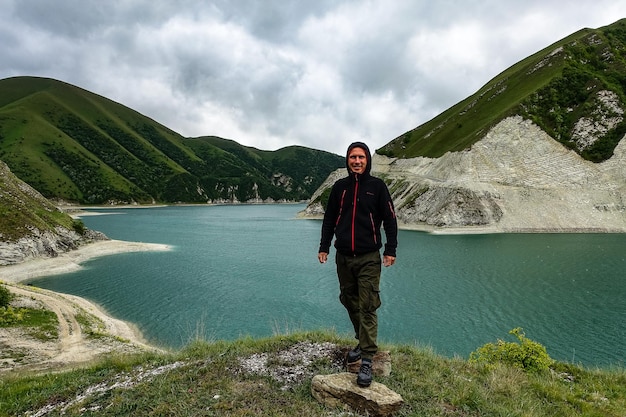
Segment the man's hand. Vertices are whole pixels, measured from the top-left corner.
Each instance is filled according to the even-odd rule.
[[[383,265],[386,267],[388,267],[394,264],[396,258],[392,256],[384,255],[383,258]]]
[[[319,252],[318,255],[318,259],[320,263],[326,263],[327,261],[328,253],[323,252]]]

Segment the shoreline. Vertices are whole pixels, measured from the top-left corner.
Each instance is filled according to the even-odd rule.
[[[423,223],[405,223],[398,219],[398,230],[425,233],[433,235],[485,235],[508,234],[622,234],[626,233],[626,227],[618,227],[581,225],[568,227],[556,225],[551,227],[547,226],[538,226],[530,227],[527,225],[513,224],[510,222],[504,225],[497,223],[493,224],[457,226],[439,226]],[[295,219],[300,220],[315,220],[319,221],[323,220],[323,214],[317,213],[307,213],[303,210],[296,213]]]
[[[427,233],[434,235],[466,235],[511,234],[575,234],[579,233],[588,234],[621,234],[626,233],[626,228],[603,226],[576,226],[570,227],[556,226],[552,227],[544,226],[529,227],[524,225],[508,225],[504,226],[496,224],[457,226],[437,226],[424,223],[405,223],[398,220],[398,230]],[[290,204],[296,205],[305,203],[299,202],[247,203],[174,204],[99,206],[67,206],[62,208],[67,214],[75,218],[94,216],[120,214],[113,211],[117,208],[151,208],[197,206],[253,205]],[[303,210],[295,213],[294,220],[323,220],[323,214],[306,214]],[[90,209],[112,210],[106,213],[85,211]]]
[[[5,282],[14,283],[19,283],[30,279],[67,273],[77,271],[83,268],[80,264],[90,260],[99,257],[124,253],[143,251],[167,251],[172,250],[172,246],[164,244],[122,241],[120,240],[106,240],[86,244],[74,250],[60,254],[59,256],[50,258],[44,257],[34,258],[30,258],[19,264],[0,266],[0,280]]]
[[[48,294],[69,306],[78,306],[85,311],[101,320],[104,324],[109,334],[127,340],[134,345],[149,349],[164,350],[159,347],[151,344],[147,341],[137,326],[133,323],[118,319],[109,314],[103,307],[85,298],[79,296],[47,290],[23,284],[24,281],[38,277],[55,275],[77,271],[83,268],[82,263],[95,258],[123,253],[146,251],[168,251],[173,249],[171,245],[115,240],[106,240],[87,244],[53,258],[31,258],[19,264],[0,266],[0,282],[4,282],[11,292],[38,297]]]
[[[57,207],[69,215],[75,215],[79,216],[86,212],[85,210],[134,209],[145,209],[171,207],[203,207],[226,206],[257,205],[273,205],[277,204],[282,205],[298,205],[302,204],[306,205],[307,201],[246,201],[244,202],[232,201],[226,202],[189,203],[187,203],[132,204],[106,205],[71,205],[61,204]]]

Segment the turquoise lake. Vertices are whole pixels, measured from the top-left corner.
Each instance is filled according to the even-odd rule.
[[[331,329],[352,337],[350,322],[338,299],[338,286],[334,265],[334,249],[328,264],[320,265],[317,258],[321,221],[295,219],[305,205],[271,205],[201,206],[89,210],[108,214],[81,218],[89,228],[103,232],[113,239],[160,243],[174,246],[174,251],[130,253],[100,257],[85,263],[82,271],[33,280],[29,283],[46,289],[78,295],[99,304],[112,316],[135,324],[150,343],[178,349],[197,337],[210,340],[270,336],[274,334],[304,330]],[[379,311],[379,342],[430,346],[441,355],[466,357],[476,348],[498,339],[517,341],[507,333],[515,327],[522,327],[527,337],[543,344],[554,359],[594,367],[624,366],[626,339],[626,234],[492,234],[436,235],[412,231],[400,231],[397,264],[383,270],[381,282],[382,306]]]

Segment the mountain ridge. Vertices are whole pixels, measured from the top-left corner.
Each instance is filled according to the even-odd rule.
[[[585,159],[600,162],[610,158],[617,143],[626,132],[626,122],[622,117],[617,124],[584,146],[580,146],[572,137],[575,124],[582,118],[597,119],[598,91],[613,91],[622,103],[626,101],[626,57],[623,52],[626,48],[626,19],[620,19],[614,23],[597,29],[582,29],[544,48],[504,70],[471,95],[425,123],[404,133],[377,150],[379,154],[399,158],[411,158],[419,156],[439,157],[449,151],[460,151],[468,148],[482,138],[492,128],[505,118],[519,114],[531,120],[564,146],[573,149]]]
[[[295,146],[276,151],[262,151],[227,140],[218,141],[213,137],[187,138],[125,106],[76,86],[53,79],[37,77],[12,77],[0,81],[0,159],[6,162],[15,174],[47,197],[85,204],[125,204],[287,201],[305,201],[332,170],[343,164],[343,158],[328,152]],[[254,156],[244,161],[241,155]]]
[[[626,188],[625,153],[626,121],[623,116],[626,104],[626,18],[598,30],[584,29],[561,40],[506,69],[474,94],[428,122],[400,136],[378,150],[374,157],[372,173],[386,180],[395,203],[398,219],[404,228],[441,232],[626,232]],[[345,168],[333,173],[315,193],[301,216],[318,218],[323,213],[328,190],[336,178],[345,174]]]

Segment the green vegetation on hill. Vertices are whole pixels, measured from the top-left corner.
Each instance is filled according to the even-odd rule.
[[[257,192],[261,195],[268,196],[276,200],[286,198],[286,193],[297,196],[297,200],[307,200],[332,171],[345,165],[345,159],[340,156],[299,146],[291,146],[272,151],[266,151],[240,145],[234,141],[217,137],[186,138],[185,143],[205,160],[210,161],[224,171],[225,177],[230,174],[231,184],[239,185],[239,189],[250,190],[255,184]],[[221,151],[216,155],[214,149]]]
[[[186,138],[127,107],[74,86],[56,80],[33,77],[15,77],[0,80],[0,157],[16,175],[47,197],[86,204],[175,202],[242,201],[253,199],[266,199],[298,201],[307,199],[333,170],[343,165],[343,158],[326,152],[300,147],[292,147],[273,152],[256,150],[219,138]]]
[[[243,338],[235,341],[193,342],[178,353],[116,356],[84,368],[40,374],[17,372],[0,376],[0,414],[5,415],[33,415],[45,409],[45,415],[83,416],[315,416],[345,415],[346,410],[326,408],[311,396],[311,380],[314,375],[342,372],[340,348],[350,346],[351,341],[331,333],[312,332],[276,336],[266,339]],[[373,378],[403,396],[404,404],[396,416],[585,416],[622,417],[626,411],[626,373],[622,370],[590,370],[564,363],[556,363],[547,371],[527,372],[517,367],[495,362],[488,364],[473,363],[463,359],[441,357],[425,347],[382,346],[391,353],[392,371],[390,376]]]
[[[72,219],[69,215],[62,212],[42,196],[13,175],[4,163],[0,161],[0,241],[15,241],[30,234],[36,229],[40,231],[53,231],[58,226],[81,233],[85,231],[82,221]]]
[[[626,119],[609,129],[593,145],[586,147],[577,146],[572,137],[575,123],[583,117],[596,122],[602,117],[620,116],[605,107],[599,115],[598,91],[610,91],[618,97],[623,109],[626,103],[626,18],[599,29],[585,29],[572,34],[510,67],[494,78],[473,95],[453,106],[433,119],[389,142],[376,152],[394,157],[409,158],[420,156],[438,157],[449,151],[460,151],[469,147],[480,139],[498,122],[511,115],[520,115],[533,121],[555,139],[580,153],[582,157],[597,163],[610,158],[616,145],[626,132]]]

